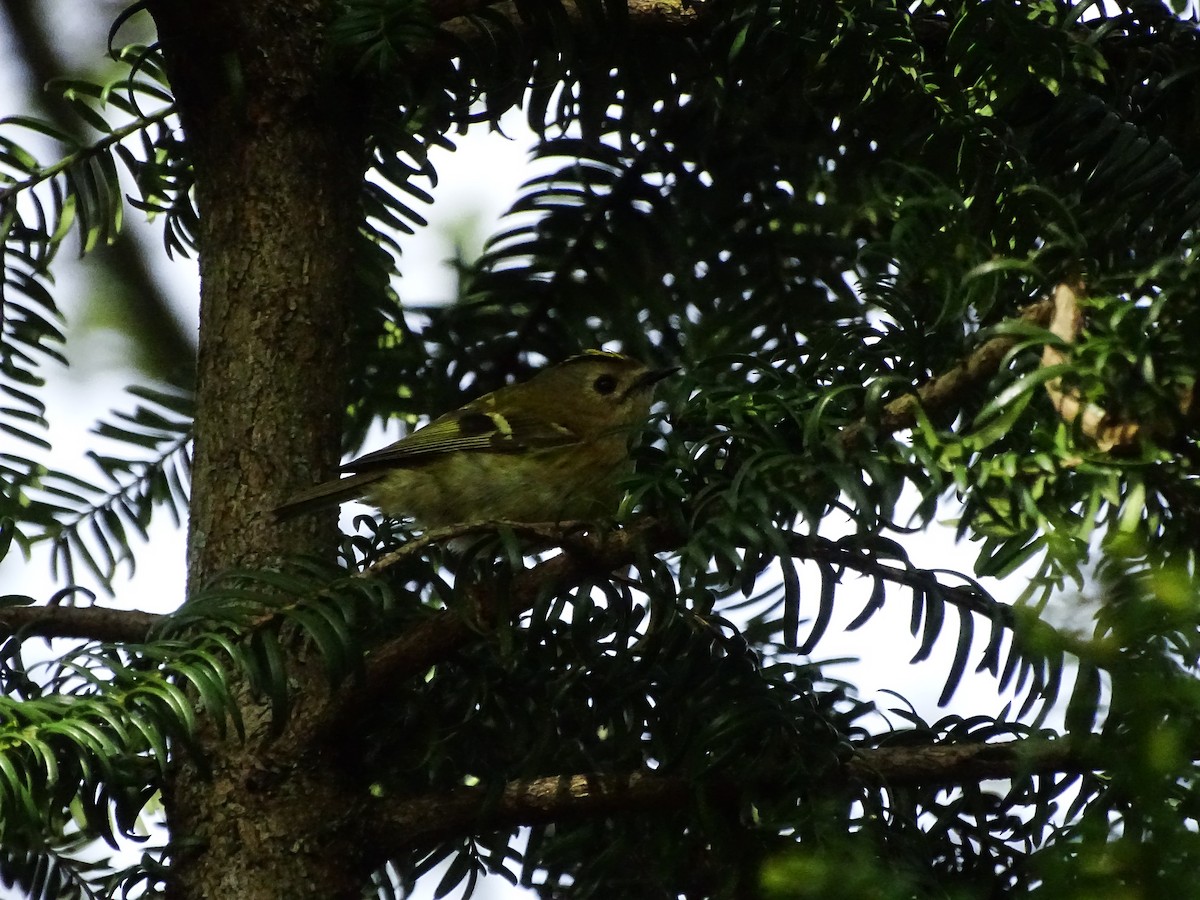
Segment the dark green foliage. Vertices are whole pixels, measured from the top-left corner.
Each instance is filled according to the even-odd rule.
[[[0,450],[0,515],[13,517],[21,544],[51,539],[68,583],[75,582],[75,560],[106,585],[121,560],[131,560],[126,530],[144,534],[154,507],[165,503],[177,520],[186,500],[190,399],[171,392],[137,388],[132,393],[145,402],[119,426],[99,425],[97,434],[158,454],[149,460],[91,455],[107,480],[101,486],[47,464],[44,407],[35,392],[46,383],[41,369],[48,363],[63,363],[61,318],[49,288],[54,260],[67,238],[76,234],[81,254],[111,242],[123,223],[128,182],[122,180],[122,167],[138,192],[127,199],[135,207],[163,219],[166,252],[191,253],[195,213],[190,201],[191,173],[179,136],[172,101],[153,50],[133,46],[115,54],[126,74],[106,86],[66,80],[50,85],[98,138],[86,145],[44,121],[17,116],[0,121],[0,233],[3,237],[4,276],[0,286],[0,391],[7,402],[0,409],[0,430],[43,453],[36,457]],[[32,131],[51,139],[65,149],[62,159],[44,167],[16,141]]]
[[[105,480],[98,485],[77,476],[45,468],[24,457],[1,455],[11,478],[1,502],[22,525],[14,534],[26,548],[41,542],[51,543],[53,570],[71,585],[84,573],[108,587],[122,562],[133,568],[134,557],[130,543],[132,535],[143,539],[156,508],[164,507],[179,527],[184,519],[190,478],[191,396],[175,390],[130,387],[129,393],[141,402],[132,413],[114,412],[115,423],[99,422],[93,433],[122,447],[120,457],[89,451],[90,460],[99,468]]]
[[[1107,14],[1099,4],[936,2],[925,4],[719,0],[700,6],[684,40],[631,21],[623,4],[599,1],[482,6],[448,35],[431,7],[408,0],[344,0],[329,32],[337,57],[370,102],[370,168],[364,187],[347,448],[378,418],[418,421],[581,348],[610,343],[657,363],[684,365],[638,450],[629,507],[673,535],[668,553],[642,552],[626,572],[590,572],[492,625],[470,618],[476,584],[500,595],[535,564],[510,530],[461,554],[428,547],[376,579],[353,576],[413,537],[367,519],[341,545],[338,568],[294,560],[277,572],[231,573],[135,644],[85,644],[39,667],[20,633],[3,644],[0,723],[1,876],[35,896],[81,896],[157,882],[160,852],[113,876],[77,859],[80,833],[113,841],[134,831],[172,754],[193,753],[198,716],[238,741],[244,730],[235,683],[269,704],[278,731],[299,703],[287,673],[295,658],[318,660],[332,685],[354,687],[373,648],[445,608],[464,614],[478,633],[472,645],[398,687],[340,751],[360,793],[400,800],[476,783],[490,793],[517,779],[653,770],[694,787],[685,808],[536,826],[523,852],[506,829],[415,845],[374,875],[380,896],[393,896],[447,859],[440,896],[497,870],[549,897],[814,897],[1189,896],[1196,867],[1199,625],[1195,564],[1200,521],[1194,411],[1197,270],[1192,245],[1200,220],[1197,27],[1146,1]],[[99,486],[47,466],[41,368],[64,357],[49,268],[68,232],[86,251],[111,237],[124,212],[118,160],[137,185],[132,205],[161,215],[168,252],[191,252],[190,168],[153,51],[134,49],[116,86],[60,85],[97,137],[41,165],[12,137],[40,123],[10,120],[0,135],[0,221],[5,238],[0,428],[33,450],[0,453],[2,547],[52,541],[65,602],[84,573],[107,585],[159,509],[179,517],[186,503],[191,398],[140,388],[136,410],[96,429],[117,448],[92,455],[105,479]],[[430,150],[520,104],[539,139],[535,154],[555,167],[528,182],[451,303],[413,310],[390,285],[437,176]],[[1014,699],[1002,713],[928,722],[904,703],[881,716],[820,664],[827,635],[898,608],[910,626],[894,640],[952,701],[967,672],[987,673]],[[1091,737],[1086,766],[919,784],[851,780],[843,765],[856,749]],[[886,425],[892,404],[998,336],[1012,341],[996,370],[902,430]],[[1086,327],[1071,345],[1015,317],[1024,305],[1076,277],[1087,284]],[[1055,380],[1141,432],[1133,446],[1106,449],[1054,411],[1044,387]],[[934,570],[911,562],[907,533],[956,517],[957,558]],[[1085,582],[1095,597],[1061,630],[1042,617],[1050,595]],[[975,578],[1018,579],[1018,604],[997,601]],[[1067,354],[1060,366],[1039,364],[1046,343]],[[948,668],[927,668],[941,646],[954,648]]]
[[[0,861],[0,876],[20,883],[57,885],[86,880],[94,891],[123,889],[156,873],[146,862],[117,875],[74,856],[85,834],[117,846],[120,839],[147,840],[140,832],[148,804],[153,808],[169,756],[186,753],[203,768],[207,759],[195,740],[199,716],[234,741],[245,737],[238,696],[231,686],[244,680],[252,696],[269,698],[278,728],[287,718],[292,702],[284,656],[307,651],[318,655],[334,685],[361,669],[364,633],[378,632],[384,622],[405,622],[420,606],[398,615],[396,596],[384,586],[365,578],[342,579],[335,568],[297,563],[293,573],[234,573],[197,597],[175,617],[166,617],[145,642],[87,643],[51,662],[31,661],[26,636],[17,631],[2,644],[4,683],[0,706],[0,803],[12,813],[3,820],[0,841],[10,853]],[[153,857],[164,851],[156,840]]]

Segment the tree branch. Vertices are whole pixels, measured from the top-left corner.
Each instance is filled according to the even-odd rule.
[[[490,39],[488,26],[481,20],[471,18],[472,14],[486,7],[492,15],[501,15],[517,28],[524,27],[526,23],[519,10],[517,3],[510,0],[491,2],[487,0],[440,0],[432,5],[432,11],[446,33],[461,40]],[[626,0],[626,16],[630,25],[645,30],[665,30],[680,36],[679,31],[697,23],[700,18],[696,7],[678,0]],[[573,25],[587,25],[590,19],[581,9],[579,3],[566,0],[562,3],[563,11]]]
[[[491,47],[501,36],[506,40],[512,31],[523,35],[529,27],[528,17],[521,14],[518,3],[513,0],[432,0],[429,10],[440,31],[422,45],[410,49],[404,66],[410,75],[445,60],[462,57],[474,46]],[[681,0],[626,0],[624,18],[631,31],[649,36],[662,35],[674,41],[687,38],[689,33],[701,20],[700,7]],[[573,28],[591,28],[595,25],[576,0],[562,0],[561,10]],[[503,30],[494,22],[499,17],[507,22],[508,28]],[[486,10],[488,19],[478,15]]]
[[[1017,337],[1000,336],[986,341],[951,369],[930,379],[915,392],[903,395],[886,404],[879,419],[863,419],[846,427],[839,435],[838,442],[844,453],[862,449],[876,434],[891,434],[916,425],[918,409],[933,414],[950,408],[961,400],[966,393],[988,380],[996,373],[1003,358],[1017,342]],[[1053,298],[1046,298],[1026,306],[1020,313],[1018,321],[1044,326],[1049,323],[1054,310]]]
[[[1078,389],[1064,387],[1062,378],[1055,378],[1046,382],[1045,389],[1055,409],[1066,423],[1075,424],[1083,435],[1091,439],[1102,452],[1129,447],[1139,440],[1143,432],[1143,423],[1131,418],[1121,419],[1110,414],[1102,407],[1087,400]],[[1084,295],[1084,285],[1062,283],[1057,286],[1053,295],[1054,312],[1049,329],[1068,346],[1075,343],[1083,326],[1083,315],[1079,306],[1079,298]],[[1046,367],[1066,363],[1070,357],[1067,352],[1047,344],[1043,350],[1042,365]],[[1186,416],[1192,402],[1192,392],[1190,388],[1180,392],[1180,413]]]
[[[513,616],[531,608],[539,597],[578,581],[584,574],[600,572],[607,574],[635,561],[638,555],[668,549],[678,543],[678,537],[656,520],[643,520],[626,529],[581,536],[575,523],[536,525],[508,523],[511,527],[563,547],[564,552],[516,575],[501,596],[488,584],[475,585],[467,595],[467,611],[445,610],[373,650],[366,661],[363,676],[336,690],[327,702],[327,707],[314,717],[313,737],[325,736],[335,738],[353,721],[395,691],[398,683],[424,672],[476,638],[481,627],[487,628],[504,616]],[[440,529],[429,540],[494,529],[497,523]],[[407,546],[388,558],[393,562],[408,550]]]
[[[385,798],[366,813],[373,821],[367,832],[377,838],[376,856],[386,859],[404,847],[464,833],[504,829],[604,815],[643,813],[679,809],[696,798],[696,783],[685,777],[643,771],[623,774],[558,775],[510,782],[497,791],[485,787],[464,788],[405,799]],[[915,785],[938,787],[989,779],[1008,779],[1022,776],[1088,772],[1098,768],[1090,737],[1083,741],[1028,739],[996,743],[970,743],[878,748],[856,751],[824,785],[840,783],[888,787]],[[735,782],[724,778],[705,785],[710,796],[735,797],[739,789]]]
[[[680,777],[656,775],[650,771],[618,775],[562,775],[510,782],[497,793],[485,788],[461,788],[442,793],[433,793],[400,801],[387,796],[367,813],[373,823],[365,831],[377,838],[376,855],[383,860],[405,846],[474,831],[494,830],[609,814],[659,811],[680,808],[695,794],[695,785]]]
[[[843,774],[849,780],[891,786],[909,785],[946,786],[989,779],[1007,779],[1021,776],[1096,771],[1099,767],[1098,756],[1093,747],[1099,737],[1089,736],[1083,740],[1033,738],[995,743],[978,742],[904,747],[892,746],[857,751],[843,767]]]
[[[71,638],[112,642],[143,642],[164,616],[135,610],[123,610],[93,606],[86,607],[62,605],[0,607],[0,634],[20,634],[25,638]]]

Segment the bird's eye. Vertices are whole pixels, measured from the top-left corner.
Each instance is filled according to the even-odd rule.
[[[612,393],[616,388],[618,383],[616,378],[609,374],[604,374],[597,377],[593,383],[593,389],[598,393],[602,395],[607,395]]]

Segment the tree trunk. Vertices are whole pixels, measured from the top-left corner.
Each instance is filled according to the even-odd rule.
[[[195,167],[202,289],[189,555],[190,594],[230,567],[262,567],[284,554],[321,552],[332,546],[332,515],[319,523],[309,516],[279,526],[268,511],[298,486],[328,476],[339,455],[347,311],[352,293],[363,153],[362,125],[346,83],[329,62],[323,31],[333,4],[311,0],[235,0],[186,5],[164,0],[152,6]],[[219,741],[210,722],[199,729],[212,773],[206,775],[184,754],[171,776],[165,800],[176,860],[169,895],[175,898],[357,898],[362,874],[353,841],[338,812],[350,806],[336,770],[272,731],[263,705],[243,695],[246,743]],[[300,695],[319,684],[320,674],[298,669],[292,676]]]

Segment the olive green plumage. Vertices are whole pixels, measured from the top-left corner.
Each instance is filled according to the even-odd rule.
[[[498,389],[444,415],[399,441],[342,466],[347,477],[323,483],[301,492],[275,511],[279,517],[288,517],[362,496],[389,515],[409,515],[425,526],[489,520],[534,521],[584,520],[614,514],[620,501],[619,478],[629,466],[628,441],[647,420],[655,383],[675,370],[652,370],[630,356],[593,350],[547,368],[525,382]]]

